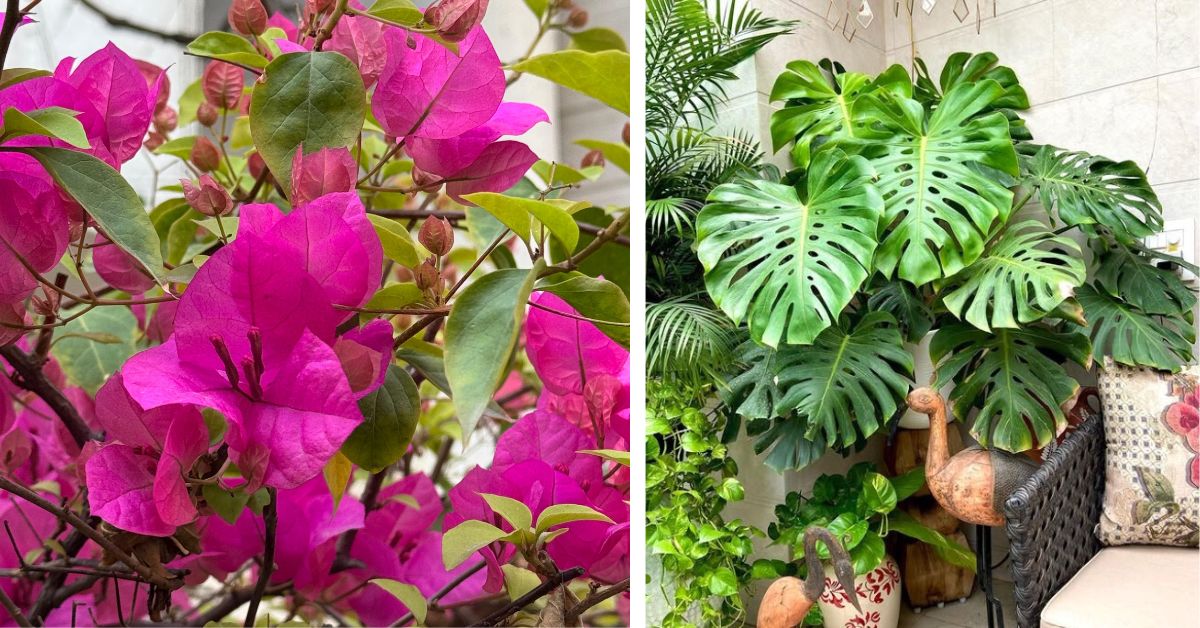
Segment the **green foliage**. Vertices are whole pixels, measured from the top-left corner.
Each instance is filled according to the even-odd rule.
[[[1195,329],[1190,311],[1185,314],[1169,318],[1155,316],[1144,311],[1122,298],[1086,286],[1078,292],[1077,297],[1087,315],[1088,324],[1085,329],[1094,344],[1097,355],[1110,357],[1117,363],[1133,366],[1144,365],[1176,373],[1191,359],[1192,347],[1196,340]]]
[[[204,33],[187,45],[185,49],[186,53],[196,56],[209,58],[260,69],[268,66],[268,60],[253,47],[245,38],[232,33],[214,31]]]
[[[847,157],[839,151],[822,151],[814,160],[803,190],[762,180],[725,184],[711,192],[708,205],[697,217],[696,252],[705,269],[705,283],[715,303],[736,323],[747,322],[752,338],[767,345],[812,343],[821,331],[833,323],[869,275],[868,262],[874,253],[883,200],[870,184],[872,169],[862,157]]]
[[[597,328],[610,338],[627,348],[630,344],[629,301],[619,286],[605,279],[592,277],[576,272],[556,274],[537,283],[535,290],[550,292],[563,299],[582,316],[590,318]],[[606,324],[598,321],[608,321],[612,324]]]
[[[327,147],[348,147],[358,139],[366,111],[366,94],[361,77],[355,65],[343,55],[330,52],[286,53],[275,59],[265,68],[262,76],[254,86],[250,109],[250,130],[256,147],[276,179],[285,182],[290,181],[292,162],[297,148],[302,146],[305,154]]]
[[[420,396],[415,383],[406,370],[394,365],[389,366],[382,386],[359,400],[358,404],[365,420],[355,428],[343,445],[341,451],[353,463],[373,473],[381,471],[401,459],[407,450],[417,426],[420,413]]]
[[[460,293],[454,303],[446,323],[445,336],[445,373],[453,393],[453,401],[465,439],[472,432],[509,370],[509,365],[525,316],[526,304],[538,274],[544,265],[540,262],[531,269],[498,270],[480,277]]]
[[[622,50],[609,49],[598,52],[589,52],[582,50],[566,50],[538,55],[517,64],[512,68],[518,72],[526,72],[543,78],[596,99],[614,109],[628,115],[630,111],[630,56]]]
[[[11,107],[3,111],[3,132],[0,136],[0,143],[10,138],[33,135],[59,139],[75,147],[85,149],[90,145],[82,125],[76,117],[77,113],[60,107],[52,107],[24,112]]]
[[[52,347],[52,353],[71,382],[94,394],[113,372],[138,350],[134,341],[138,334],[138,321],[128,308],[105,307],[92,309],[64,325],[56,334],[57,339]],[[71,316],[79,312],[66,311],[63,318]]]
[[[752,539],[763,533],[739,520],[726,521],[721,514],[728,503],[741,499],[745,492],[736,478],[737,466],[720,440],[721,422],[718,414],[708,414],[697,405],[708,391],[681,390],[655,379],[647,382],[647,506],[647,546],[662,561],[663,573],[650,574],[674,590],[670,609],[663,621],[663,626],[678,627],[692,625],[697,617],[702,625],[727,626],[737,624],[746,614],[739,594],[755,579],[749,557],[753,550]]]
[[[809,498],[797,492],[788,493],[784,502],[775,507],[776,521],[769,525],[767,534],[776,543],[788,546],[799,563],[805,556],[803,541],[804,531],[811,526],[824,527],[837,537],[849,554],[857,575],[862,575],[877,567],[885,556],[884,538],[891,532],[896,532],[928,544],[945,560],[957,566],[974,570],[976,561],[973,553],[903,513],[895,511],[899,501],[909,496],[924,484],[924,470],[919,468],[894,478],[888,478],[875,471],[873,463],[858,463],[842,475],[822,475],[814,484]],[[819,558],[829,559],[828,549],[821,544],[817,548]]]

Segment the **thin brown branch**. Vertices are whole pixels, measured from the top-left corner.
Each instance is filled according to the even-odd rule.
[[[333,11],[318,32],[314,40],[313,50],[321,52],[323,44],[332,36],[333,31],[340,20],[347,10],[348,6],[348,0],[337,0]]]
[[[430,606],[436,606],[444,596],[450,593],[472,576],[486,566],[486,561],[480,561],[467,570],[461,573],[435,593],[429,600]],[[396,627],[405,625],[414,619],[414,615],[410,612],[391,625]]]
[[[270,496],[270,503],[265,507],[263,512],[266,532],[264,555],[257,583],[252,596],[249,600],[249,606],[244,626],[248,628],[255,626],[255,621],[258,608],[265,593],[269,579],[274,568],[274,561],[277,525],[277,507],[278,497],[275,489],[268,489]]]
[[[561,571],[527,593],[491,614],[476,625],[481,626],[493,626],[498,625],[510,616],[545,595],[575,578],[582,575],[585,571],[583,567],[574,567],[565,571]]]
[[[539,276],[543,277],[562,272],[569,272],[576,269],[584,260],[596,252],[606,244],[612,241],[628,226],[630,219],[630,212],[626,211],[601,232],[583,249],[574,254],[567,260],[561,264],[546,268]]]
[[[103,548],[110,556],[124,563],[140,576],[144,581],[166,590],[174,590],[183,586],[183,580],[179,578],[166,579],[156,574],[148,567],[130,555],[73,512],[61,508],[42,497],[29,488],[5,476],[0,476],[0,489],[19,497],[44,510],[70,525]]]
[[[568,625],[574,625],[584,612],[610,598],[629,590],[630,584],[630,577],[623,580],[608,587],[592,590],[587,597],[572,607],[566,614],[564,623]]]
[[[97,5],[91,0],[78,0],[80,4],[87,8],[98,16],[111,26],[155,36],[166,40],[186,45],[192,42],[198,36],[193,34],[168,32],[133,22],[119,16],[113,15]]]
[[[22,12],[20,11],[19,0],[7,0],[6,6],[6,10],[3,24],[0,28],[0,72],[4,67],[8,51],[17,28],[22,20],[23,16]]]
[[[7,611],[11,618],[18,626],[27,627],[31,627],[32,625],[27,617],[21,611],[14,602],[4,590],[0,587],[0,605]]]
[[[14,381],[21,387],[34,393],[44,401],[58,416],[66,426],[76,444],[82,448],[85,443],[96,438],[73,404],[65,396],[42,372],[41,365],[37,363],[28,355],[14,345],[0,347],[0,353],[13,368],[18,376]]]
[[[466,219],[466,212],[459,210],[423,210],[417,209],[413,210],[407,209],[370,209],[369,213],[385,217],[403,219],[422,219],[431,217],[443,218],[454,223]],[[577,223],[580,231],[593,236],[599,235],[606,228],[588,223]],[[619,234],[610,241],[625,246],[629,245],[629,238]]]

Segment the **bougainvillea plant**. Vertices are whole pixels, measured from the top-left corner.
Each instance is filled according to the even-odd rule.
[[[488,0],[441,0],[423,11],[407,0],[309,0],[291,15],[269,14],[259,0],[235,0],[228,12],[232,32],[206,32],[186,48],[206,64],[201,78],[174,95],[163,67],[131,58],[115,45],[47,70],[4,67],[5,50],[33,18],[33,3],[7,2],[0,39],[0,354],[6,377],[0,381],[0,600],[6,620],[21,625],[335,623],[342,625],[614,623],[626,613],[629,581],[629,311],[628,278],[628,208],[597,207],[575,197],[609,165],[628,169],[628,136],[577,141],[590,151],[578,167],[541,159],[520,137],[551,118],[536,104],[506,101],[506,88],[519,80],[550,80],[629,114],[628,55],[615,31],[587,27],[588,14],[568,0],[527,2],[537,34],[523,58],[502,62],[482,24]],[[180,163],[189,177],[140,199],[119,171],[141,151],[157,164]]]

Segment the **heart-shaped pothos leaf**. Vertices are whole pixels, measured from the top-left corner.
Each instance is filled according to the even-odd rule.
[[[1086,280],[1086,273],[1079,244],[1064,236],[1057,236],[1038,221],[1030,220],[1008,227],[979,260],[949,280],[954,285],[942,299],[949,311],[983,331],[989,331],[993,328],[1014,328],[1040,319],[1052,312]]]
[[[1010,135],[1007,118],[999,111],[980,116],[1005,94],[1004,88],[993,80],[961,84],[951,89],[932,113],[915,100],[880,91],[856,104],[856,116],[872,122],[857,127],[854,136],[832,140],[829,147],[838,146],[867,157],[878,173],[877,185],[885,201],[885,224],[889,227],[875,257],[875,266],[886,278],[895,275],[918,286],[952,275],[981,257],[985,243],[1007,219],[1012,209],[1012,194],[1006,185],[1005,175],[1018,175],[1017,158]]]
[[[970,432],[983,446],[1018,452],[1046,445],[1066,426],[1066,416],[1061,406],[1075,394],[1079,384],[1063,369],[1062,363],[1072,361],[1086,368],[1091,362],[1091,347],[1086,335],[1073,332],[1058,332],[1038,325],[1022,329],[996,329],[991,335],[963,322],[939,329],[931,342],[930,355],[936,365],[937,387],[941,388],[953,380],[956,386],[949,398],[956,416],[965,419],[973,408],[980,409]]]
[[[886,90],[906,97],[911,96],[912,86],[908,75],[902,66],[894,65],[874,79],[862,73],[846,72],[834,75],[831,82],[816,64],[805,60],[790,62],[776,80],[771,93],[771,101],[786,101],[785,106],[771,115],[771,132],[774,150],[779,151],[787,142],[796,141],[791,153],[794,163],[798,168],[808,168],[814,142],[820,138],[837,137],[851,133],[855,124],[853,112],[855,103],[860,97],[878,90]]]
[[[1083,286],[1076,295],[1088,324],[1086,330],[1090,336],[1097,356],[1112,358],[1115,362],[1131,366],[1145,366],[1175,372],[1192,359],[1192,348],[1196,338],[1190,310],[1184,313],[1167,316],[1154,316],[1117,297],[1091,286]]]
[[[815,156],[801,189],[761,180],[749,180],[721,185],[713,191],[697,219],[697,254],[705,270],[705,283],[714,302],[736,323],[747,322],[752,338],[767,345],[812,343],[819,333],[834,322],[871,272],[870,262],[875,251],[883,202],[871,180],[873,171],[865,159],[835,150],[822,150]]]
[[[1103,225],[1121,241],[1132,241],[1161,231],[1163,224],[1161,205],[1141,168],[1131,161],[1117,162],[1087,153],[1067,151],[1045,144],[1030,156],[1021,156],[1024,183],[1037,191],[1042,206],[1048,211],[1055,211],[1059,219],[1071,226]]]

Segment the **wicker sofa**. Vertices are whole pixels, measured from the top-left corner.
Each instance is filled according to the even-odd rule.
[[[1018,626],[1022,628],[1122,628],[1161,627],[1184,628],[1200,625],[1200,551],[1193,548],[1146,546],[1102,547],[1094,532],[1100,517],[1105,479],[1105,437],[1101,417],[1088,419],[1057,448],[1046,455],[1043,465],[1005,504]]]

